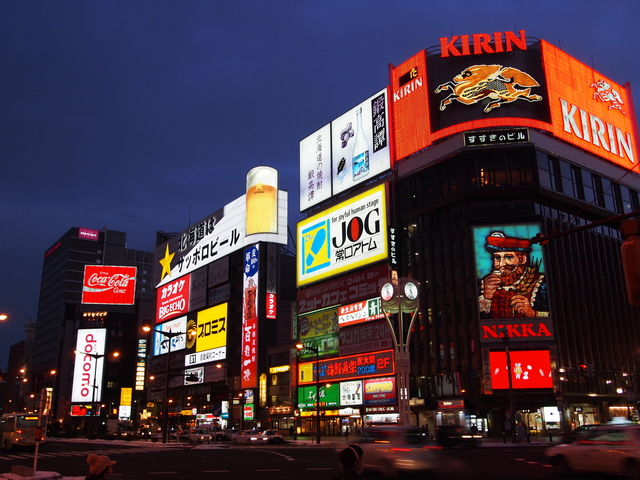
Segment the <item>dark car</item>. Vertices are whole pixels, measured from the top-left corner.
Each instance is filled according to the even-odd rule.
[[[467,446],[476,446],[480,444],[482,436],[479,434],[475,434],[461,426],[448,425],[446,426],[440,426],[436,428],[436,441],[439,445],[444,447]]]

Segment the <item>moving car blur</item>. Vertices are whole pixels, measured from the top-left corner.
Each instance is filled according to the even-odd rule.
[[[282,435],[276,430],[266,430],[262,432],[263,434],[264,435],[268,437],[268,443],[276,444],[280,444],[284,442],[284,439]]]
[[[577,472],[593,472],[609,474],[622,474],[634,479],[640,478],[640,425],[634,424],[611,424],[593,427],[575,439],[573,443],[564,443],[548,448],[544,454],[551,459],[557,469],[563,474],[569,474]]]
[[[572,432],[564,433],[561,438],[562,443],[571,443],[588,431],[599,425],[597,424],[587,424],[576,427]]]
[[[422,430],[418,427],[383,426],[365,428],[357,444],[363,449],[364,469],[376,471],[383,475],[396,476],[400,474],[412,474],[433,471],[437,468],[437,464],[440,448],[427,443]]]
[[[448,426],[440,426],[436,428],[436,441],[438,445],[446,447],[465,446],[476,446],[481,443],[482,435],[469,431],[460,426],[446,425]]]
[[[267,444],[269,441],[269,437],[257,431],[253,430],[240,430],[235,433],[231,438],[231,444]]]

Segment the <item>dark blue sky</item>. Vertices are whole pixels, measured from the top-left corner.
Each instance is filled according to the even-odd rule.
[[[437,45],[441,36],[526,30],[527,36],[545,39],[619,83],[629,82],[640,92],[640,64],[638,60],[640,1],[547,0],[519,2],[365,0],[319,1],[131,1],[49,1],[7,0],[0,2],[0,176],[0,309],[12,317],[0,327],[0,367],[6,367],[9,346],[23,338],[24,323],[36,320],[43,254],[69,227],[108,228],[127,232],[129,248],[152,250],[157,230],[180,231],[243,194],[247,170],[262,163],[279,169],[282,188],[289,191],[291,227],[298,219],[298,142],[388,84],[388,63],[399,64],[422,49]]]

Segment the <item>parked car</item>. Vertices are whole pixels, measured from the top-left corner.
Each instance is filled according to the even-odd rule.
[[[376,471],[383,475],[394,476],[405,474],[411,474],[431,472],[437,470],[440,448],[426,443],[420,427],[382,426],[365,428],[357,443],[363,450],[364,469]]]
[[[283,443],[284,439],[282,435],[276,430],[266,430],[262,433],[268,437],[268,443],[277,444]]]
[[[561,438],[562,443],[571,443],[588,431],[599,425],[597,424],[586,424],[577,427],[571,432],[563,434]]]
[[[438,426],[436,429],[436,440],[437,444],[444,447],[467,446],[476,446],[481,443],[482,435],[473,433],[465,429],[464,427],[455,425],[448,425],[444,426]]]
[[[196,428],[191,430],[188,438],[190,442],[210,443],[213,437],[209,429],[205,428]]]
[[[235,433],[232,437],[231,442],[233,444],[248,444],[252,445],[261,444],[267,444],[269,440],[268,436],[264,435],[258,431],[252,430],[240,430]]]
[[[232,428],[228,429],[225,429],[223,432],[223,440],[227,441],[231,441],[234,434],[235,435],[238,431],[240,431]]]
[[[545,452],[557,469],[564,474],[568,474],[576,472],[594,472],[610,474],[622,474],[635,479],[640,478],[640,426],[632,424],[611,424],[593,427],[579,437],[572,443],[564,443],[548,448]]]

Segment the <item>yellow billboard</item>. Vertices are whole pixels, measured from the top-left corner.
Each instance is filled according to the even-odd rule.
[[[376,187],[298,223],[297,230],[297,283],[298,287],[384,259],[388,257],[386,200],[386,185]]]
[[[200,352],[226,346],[227,330],[227,303],[224,303],[199,312],[197,315],[196,352]]]

